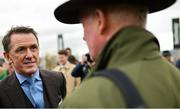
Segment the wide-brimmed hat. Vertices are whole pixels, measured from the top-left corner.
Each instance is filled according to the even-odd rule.
[[[80,13],[81,11],[89,7],[97,6],[101,5],[118,4],[126,3],[127,4],[135,4],[145,6],[149,9],[149,13],[151,13],[159,11],[164,9],[172,5],[176,0],[70,0],[66,2],[59,6],[55,9],[54,14],[57,20],[63,23],[71,24],[75,24],[81,22],[79,21]]]

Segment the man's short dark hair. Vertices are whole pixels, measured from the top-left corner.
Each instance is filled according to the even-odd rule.
[[[15,26],[17,27],[12,27],[3,38],[2,42],[4,50],[6,51],[4,52],[9,52],[11,48],[10,46],[12,33],[13,34],[28,33],[26,34],[31,33],[35,36],[35,37],[39,45],[39,41],[38,40],[36,31],[34,31],[34,29],[27,26]]]
[[[65,49],[71,51],[71,50],[72,49],[68,47],[68,48]]]
[[[68,56],[68,52],[65,50],[59,50],[58,53],[60,55],[64,55]]]
[[[170,51],[166,50],[167,51],[163,51],[162,54],[164,57],[171,56],[171,55]]]

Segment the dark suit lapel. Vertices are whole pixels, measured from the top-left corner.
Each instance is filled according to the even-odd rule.
[[[7,82],[7,87],[5,89],[5,94],[6,92],[8,96],[12,103],[13,103],[14,107],[27,107],[26,104],[25,100],[24,99],[24,95],[23,90],[22,90],[18,80],[17,79],[15,75],[15,73],[13,73],[9,79],[8,84]]]
[[[46,91],[47,95],[45,96],[47,96],[50,107],[57,107],[58,102],[57,104],[58,100],[57,98],[59,98],[57,96],[59,95],[57,93],[59,92],[55,89],[57,89],[54,84],[54,83],[51,82],[54,81],[50,79],[54,79],[49,77],[51,75],[46,74],[48,73],[44,71],[40,71],[40,72],[42,79],[45,91]]]

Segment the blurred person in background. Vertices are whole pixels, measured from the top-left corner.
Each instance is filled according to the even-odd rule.
[[[162,55],[164,59],[171,63],[173,63],[171,53],[169,50],[164,50],[166,51],[162,51]]]
[[[4,50],[4,56],[8,62],[9,63],[10,63],[14,70],[14,73],[13,73],[0,82],[0,108],[52,108],[50,107],[56,108],[62,101],[66,94],[66,82],[64,77],[62,73],[56,73],[51,71],[43,70],[38,68],[39,60],[39,43],[37,35],[33,28],[22,26],[18,26],[16,27],[12,27],[3,38],[2,42]]]
[[[180,107],[180,71],[174,66],[167,62],[161,57],[159,44],[157,39],[152,33],[145,29],[146,26],[147,14],[159,11],[169,7],[170,6],[175,3],[176,0],[69,0],[57,7],[54,12],[56,19],[63,23],[69,24],[73,24],[82,23],[84,31],[84,36],[83,38],[87,43],[90,53],[90,55],[95,62],[95,65],[92,72],[85,78],[79,88],[70,96],[65,99],[62,105],[62,108],[68,108],[72,107],[77,108],[123,108],[128,107],[128,103],[124,97],[128,96],[123,93],[123,90],[120,90],[116,84],[110,79],[102,76],[93,76],[98,72],[102,72],[113,70],[120,71],[116,73],[123,72],[120,74],[126,75],[133,84],[133,85],[137,90],[144,104],[136,105],[140,107],[139,108],[143,106],[151,108],[164,108],[171,108]],[[130,97],[130,101],[136,98]],[[113,72],[107,72],[107,73],[111,74]]]
[[[180,68],[180,60],[179,58],[176,62],[176,66],[179,70]]]
[[[67,47],[69,48],[64,49],[67,51],[68,55],[68,61],[73,64],[75,65],[79,62],[78,61],[74,55],[72,55],[72,51],[71,48]]]
[[[8,76],[8,73],[6,72],[7,70],[3,65],[5,62],[4,58],[0,58],[0,80],[2,80]]]
[[[82,60],[75,66],[71,74],[72,74],[73,77],[80,77],[82,82],[82,80],[83,80],[90,71],[92,67],[93,67],[95,63],[90,57],[89,53],[86,54],[82,56]]]
[[[53,71],[60,72],[62,72],[64,75],[66,79],[67,95],[68,96],[71,94],[80,83],[80,79],[78,78],[74,78],[71,74],[72,71],[75,66],[75,65],[70,63],[68,60],[68,52],[65,50],[59,50],[58,55],[58,61],[59,65],[54,68]]]
[[[2,69],[3,69],[1,73],[0,74],[0,80],[2,80],[6,78],[6,77],[14,72],[14,70],[11,64],[13,63],[6,62],[4,59],[4,62],[2,64]]]

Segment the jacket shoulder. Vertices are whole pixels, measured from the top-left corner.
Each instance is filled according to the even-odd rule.
[[[57,77],[62,77],[63,75],[61,72],[53,71],[41,69],[40,71],[42,75],[50,76],[51,78],[51,76],[54,77],[54,76]]]
[[[72,107],[72,108],[76,107],[77,108],[85,108],[83,107],[90,108],[114,108],[121,107],[119,106],[125,107],[125,103],[122,98],[122,96],[119,90],[114,84],[112,81],[106,78],[102,77],[95,77],[88,79],[84,80],[82,84],[73,92],[71,96],[67,97],[67,99],[65,99],[62,105],[63,108],[69,107],[68,108]]]
[[[64,73],[52,71],[46,70],[40,70],[42,77],[43,78],[47,81],[52,83],[56,86],[57,86],[59,92],[60,90],[60,92],[62,96],[63,99],[66,95],[66,80],[63,74]]]

